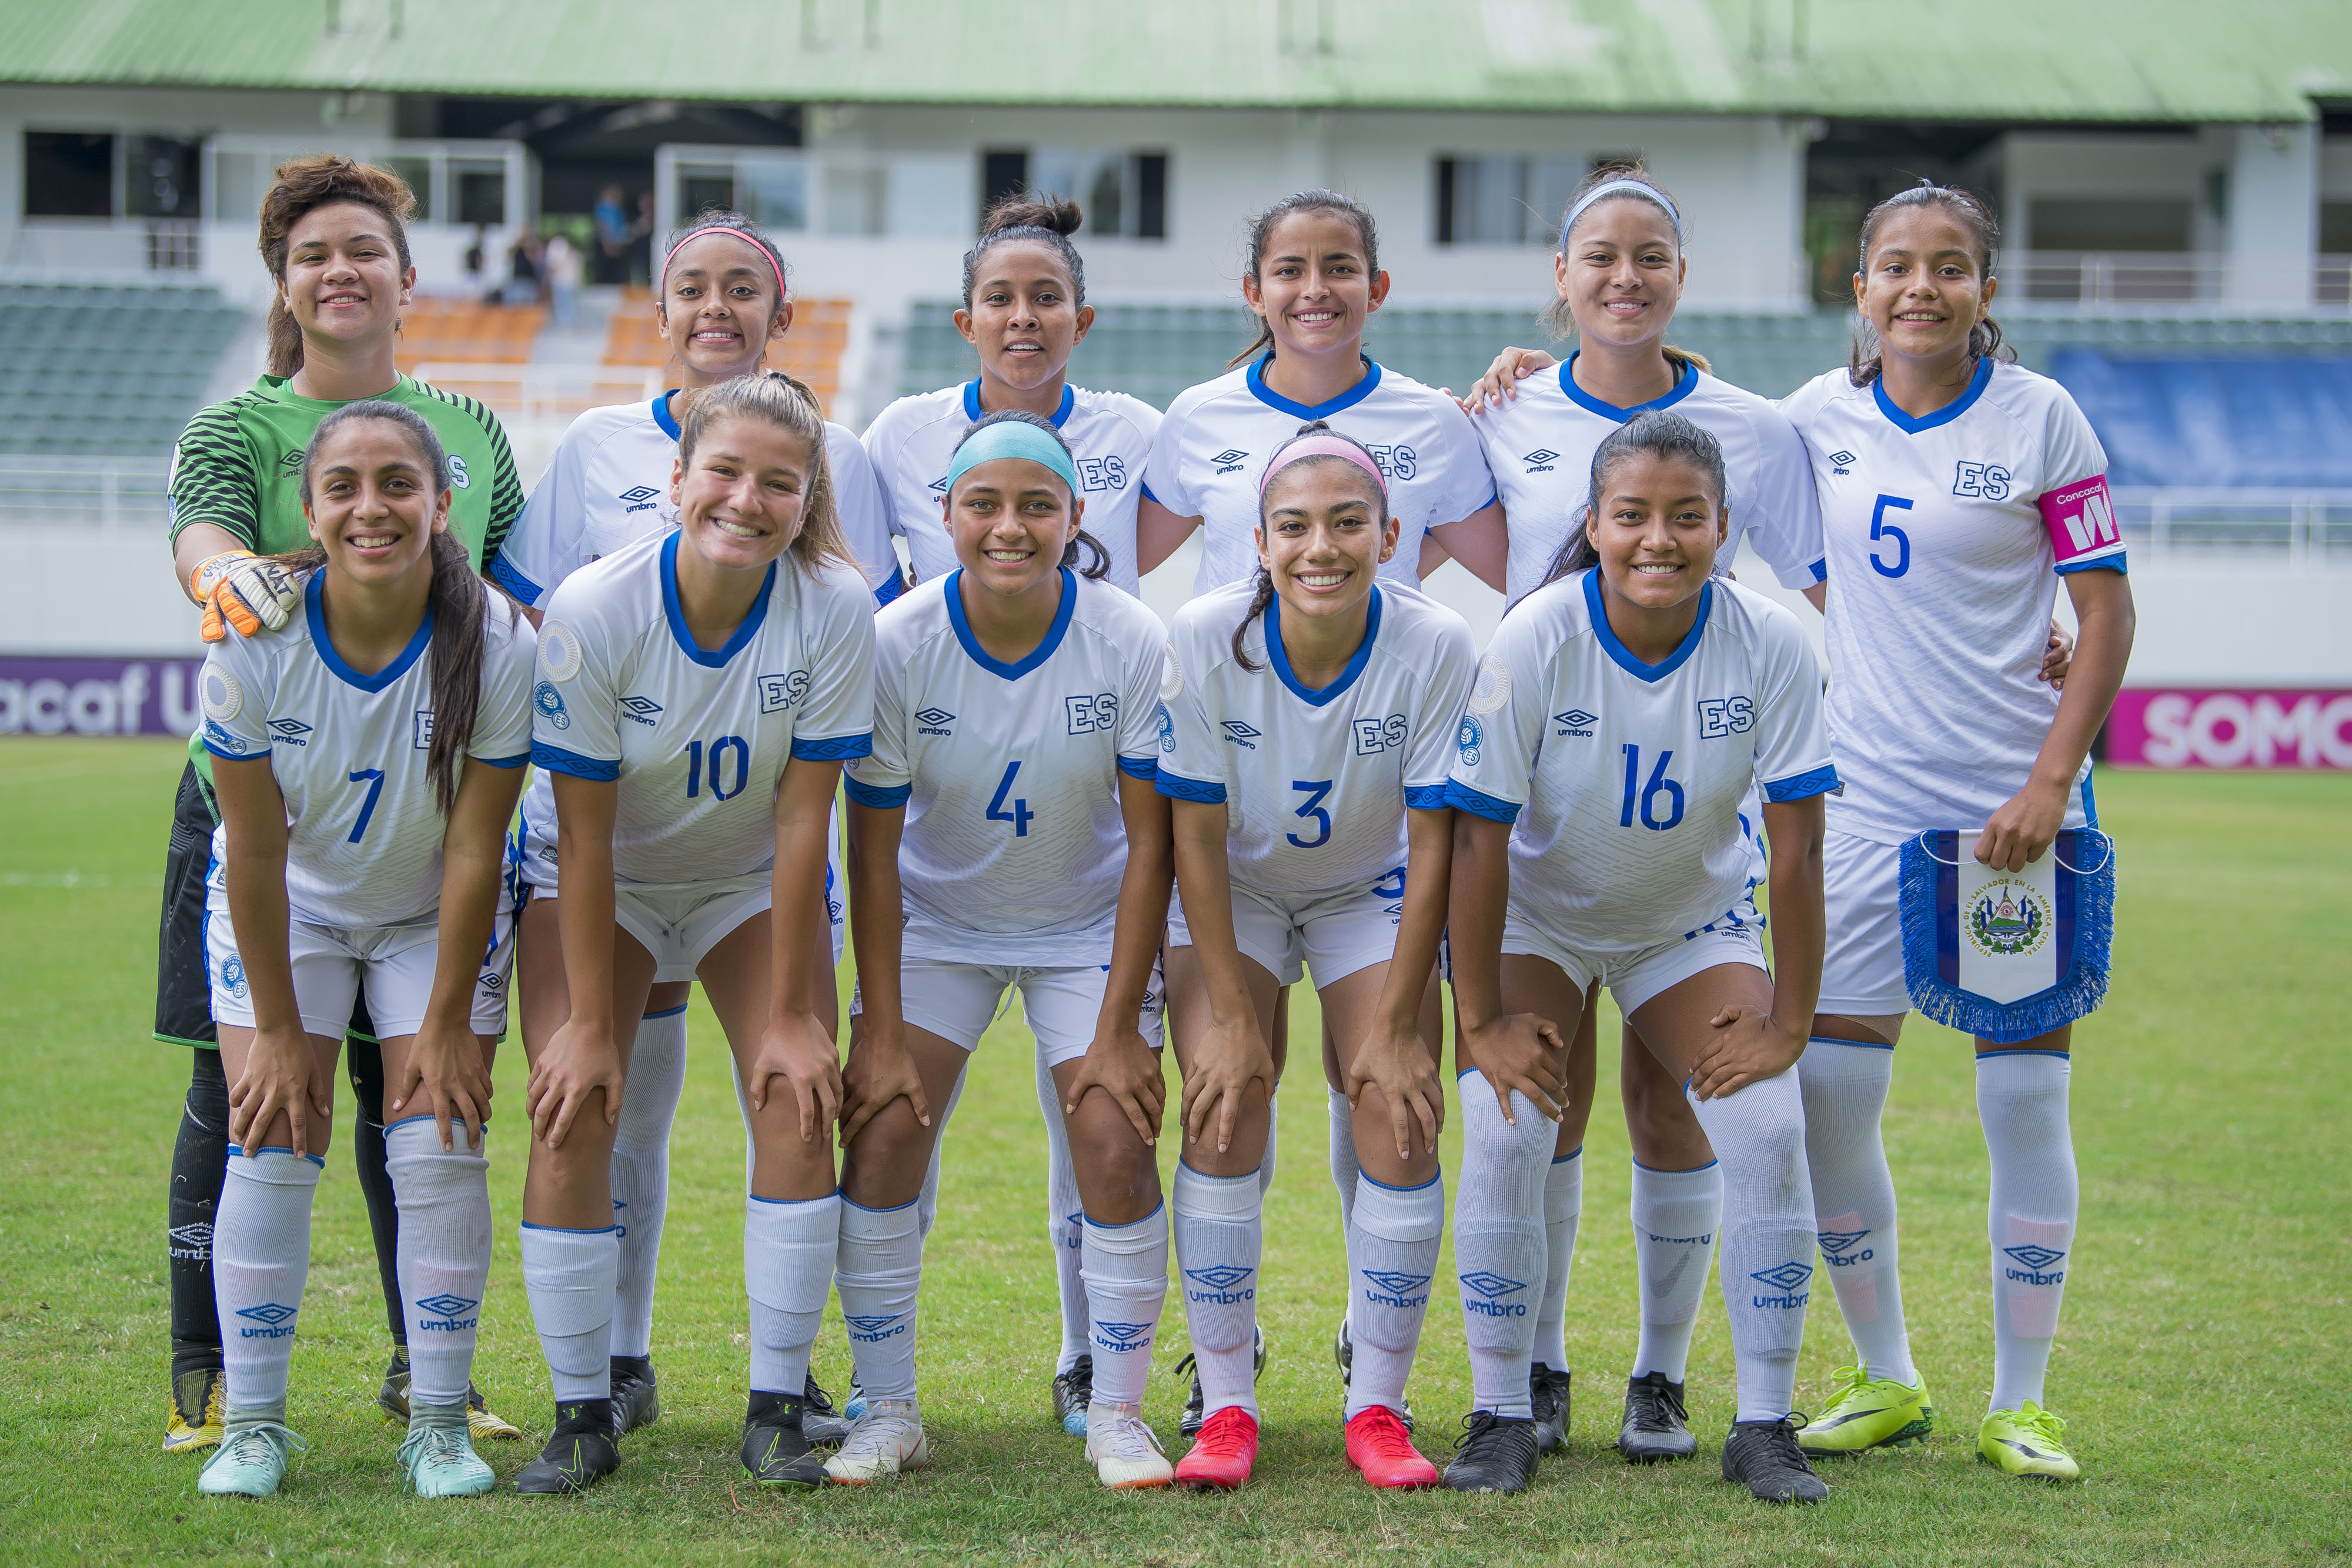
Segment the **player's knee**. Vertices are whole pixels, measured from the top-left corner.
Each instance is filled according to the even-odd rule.
[[[1096,1118],[1085,1118],[1070,1131],[1071,1155],[1087,1212],[1105,1223],[1129,1223],[1157,1206],[1160,1189],[1154,1146],[1145,1144],[1122,1115],[1115,1125]]]
[[[867,1207],[889,1207],[908,1201],[919,1193],[929,1162],[931,1131],[921,1124],[909,1103],[902,1097],[883,1109],[859,1131],[856,1140],[845,1149],[842,1185],[851,1200]]]

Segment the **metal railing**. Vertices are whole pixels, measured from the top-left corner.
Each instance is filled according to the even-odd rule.
[[[2126,306],[2215,304],[2233,298],[2232,263],[2225,254],[2209,252],[2096,253],[2036,250],[2004,252],[1997,267],[2008,296],[2040,304],[2121,305]],[[2352,256],[2320,256],[2310,259],[2310,304],[2341,307],[2352,302]],[[2245,279],[2249,300],[2264,292],[2301,293],[2293,287],[2273,289],[2270,285],[2295,283],[2290,269],[2300,264],[2281,262],[2279,276]]]
[[[110,532],[121,528],[161,530],[167,515],[168,457],[84,458],[0,454],[0,523],[77,527]]]
[[[2117,521],[2131,554],[2153,561],[2284,558],[2290,570],[2352,567],[2352,489],[2118,486],[2113,491]]]

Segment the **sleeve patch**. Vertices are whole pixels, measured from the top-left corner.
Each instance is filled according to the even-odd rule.
[[[1227,798],[1224,785],[1221,782],[1192,780],[1160,768],[1156,773],[1155,786],[1159,793],[1175,799],[1201,803],[1216,804],[1225,803]]]
[[[1499,711],[1508,703],[1513,683],[1509,666],[1497,655],[1490,652],[1480,661],[1467,702],[1468,712],[1477,715],[1489,715]]]
[[[1441,785],[1406,786],[1405,799],[1408,809],[1426,810],[1447,809],[1447,786]]]
[[[1833,765],[1822,767],[1785,779],[1768,782],[1765,787],[1766,800],[1773,803],[1785,803],[1824,794],[1843,792]]]
[[[1138,758],[1121,756],[1118,759],[1118,771],[1127,777],[1146,781],[1155,780],[1158,775],[1157,759],[1150,758]]]
[[[2036,501],[2053,544],[2060,570],[2075,561],[2122,549],[2122,541],[2106,478],[2103,474],[2044,494]]]
[[[1444,803],[1457,810],[1467,810],[1488,820],[1507,824],[1514,823],[1522,807],[1518,804],[1491,797],[1455,779],[1449,779],[1444,789]]]
[[[856,735],[819,738],[794,737],[792,747],[792,757],[796,760],[830,761],[862,758],[871,755],[873,748],[871,732]]]
[[[885,787],[864,784],[852,776],[845,780],[847,790],[852,800],[862,806],[876,810],[890,810],[906,806],[911,796],[911,783]]]
[[[541,768],[593,781],[615,781],[619,776],[620,763],[618,759],[603,759],[584,757],[546,743],[535,743],[530,753],[530,762]]]
[[[524,604],[535,607],[545,591],[507,560],[502,554],[491,559],[487,573],[490,580]]]

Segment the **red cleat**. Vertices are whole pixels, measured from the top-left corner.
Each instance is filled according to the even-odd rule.
[[[1361,1471],[1370,1484],[1383,1489],[1409,1489],[1433,1487],[1440,1480],[1436,1468],[1412,1447],[1409,1434],[1397,1412],[1381,1406],[1371,1406],[1348,1421],[1345,1430],[1347,1456],[1350,1465]]]
[[[1255,1418],[1239,1406],[1226,1406],[1209,1416],[1191,1449],[1175,1467],[1174,1479],[1179,1486],[1194,1490],[1232,1490],[1248,1481],[1258,1447],[1259,1426]]]

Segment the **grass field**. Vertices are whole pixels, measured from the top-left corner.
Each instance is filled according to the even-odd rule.
[[[1609,1450],[1633,1331],[1623,1131],[1604,1102],[1588,1144],[1586,1212],[1569,1315],[1577,1399],[1570,1448],[1519,1499],[1375,1495],[1344,1467],[1328,1346],[1344,1258],[1324,1160],[1323,1089],[1309,1071],[1288,1082],[1260,1308],[1273,1348],[1258,1481],[1232,1498],[1105,1494],[1047,1414],[1055,1301],[1043,1224],[1042,1143],[1018,1018],[991,1032],[952,1132],[923,1300],[924,1398],[935,1463],[895,1485],[802,1497],[755,1496],[733,1458],[746,1363],[740,1279],[741,1136],[716,1028],[698,1002],[656,1325],[666,1417],[625,1444],[623,1472],[587,1499],[424,1503],[398,1490],[392,1431],[371,1406],[386,1343],[362,1202],[350,1171],[347,1105],[321,1188],[290,1416],[312,1445],[273,1502],[224,1504],[195,1493],[194,1462],[158,1454],[167,1359],[163,1177],[187,1069],[183,1050],[149,1041],[158,877],[179,750],[163,742],[0,741],[0,1102],[9,1108],[0,1199],[0,1536],[11,1563],[253,1559],[342,1563],[906,1562],[1822,1563],[2300,1563],[2352,1560],[2352,1373],[2344,1017],[2352,962],[2352,779],[2102,776],[2099,799],[2122,849],[2116,983],[2108,1008],[2077,1030],[2073,1108],[2083,1180],[2082,1230],[2050,1387],[2090,1479],[2067,1490],[2011,1480],[1970,1461],[1990,1373],[1982,1153],[1964,1042],[1914,1020],[1888,1117],[1916,1354],[1949,1418],[1930,1445],[1833,1469],[1831,1503],[1799,1514],[1761,1508],[1715,1472],[1731,1389],[1727,1335],[1710,1295],[1690,1371],[1697,1463],[1637,1471]],[[478,1374],[496,1406],[543,1437],[548,1397],[515,1256],[522,1140],[502,1124],[492,1144],[498,1251]],[[1440,1297],[1413,1382],[1425,1449],[1441,1459],[1469,1391],[1459,1321]],[[1147,1412],[1174,1450],[1184,1330],[1172,1298]],[[1801,1399],[1819,1399],[1847,1346],[1822,1291],[1802,1363]],[[819,1343],[819,1375],[838,1392],[848,1374],[836,1316]],[[498,1065],[502,1124],[516,1118],[523,1066],[518,1047]],[[490,1450],[502,1476],[524,1462],[526,1444]],[[1615,1024],[1604,1019],[1602,1083],[1612,1079]]]

